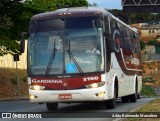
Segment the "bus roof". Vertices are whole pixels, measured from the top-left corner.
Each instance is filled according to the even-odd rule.
[[[31,19],[31,21],[37,20],[41,20],[53,18],[67,17],[78,16],[101,16],[105,13],[108,13],[109,14],[109,12],[107,12],[104,8],[100,7],[74,7],[72,8],[65,8],[54,10],[56,11],[42,13],[34,15]]]
[[[102,16],[106,14],[107,14],[115,20],[119,22],[127,27],[133,31],[137,33],[137,31],[136,31],[132,28],[123,22],[118,18],[113,15],[105,9],[101,7],[95,7],[91,6],[93,7],[77,7],[65,8],[54,10],[56,11],[42,13],[34,15],[31,19],[31,21],[40,20],[50,19],[55,18],[72,17],[89,16]]]

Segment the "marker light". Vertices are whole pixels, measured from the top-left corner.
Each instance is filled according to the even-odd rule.
[[[29,96],[30,100],[32,100],[38,98],[38,96],[31,95]]]
[[[30,85],[29,88],[33,90],[38,90],[36,91],[40,90],[44,90],[46,88],[44,86],[34,85]]]
[[[106,83],[104,82],[100,82],[98,83],[94,83],[86,85],[86,88],[97,88],[102,86]]]
[[[105,94],[104,90],[103,92],[98,93],[94,94],[98,97],[103,97]]]
[[[32,100],[36,98],[36,97],[32,95],[29,96],[30,100]]]

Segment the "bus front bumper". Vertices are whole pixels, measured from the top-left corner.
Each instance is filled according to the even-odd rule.
[[[53,90],[49,91],[45,90],[38,91],[29,89],[30,98],[30,102],[40,103],[51,102],[76,102],[93,101],[105,101],[103,100],[107,99],[107,93],[104,87],[100,87],[100,88],[87,89],[73,90],[67,90],[57,91]]]

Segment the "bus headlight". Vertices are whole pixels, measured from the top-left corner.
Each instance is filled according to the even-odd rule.
[[[86,88],[96,88],[101,87],[106,84],[105,83],[103,80],[102,82],[96,83],[94,83],[86,85]]]
[[[34,85],[30,85],[29,88],[33,90],[44,90],[46,88],[44,86]]]

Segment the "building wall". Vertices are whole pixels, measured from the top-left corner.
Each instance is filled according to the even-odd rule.
[[[145,52],[155,54],[156,51],[155,46],[146,46],[144,51],[147,51]]]
[[[147,42],[147,41],[156,39],[160,32],[160,24],[152,24],[140,23],[136,23],[138,24],[133,24],[130,26],[137,28],[139,33],[140,38],[142,41]]]
[[[2,56],[0,56],[0,67],[3,68],[16,68],[16,62],[14,60],[13,56],[9,54]],[[27,67],[27,56],[26,58],[27,52],[27,41],[25,41],[25,52],[21,55],[19,57],[19,61],[17,61],[17,68],[22,69],[26,69]]]

